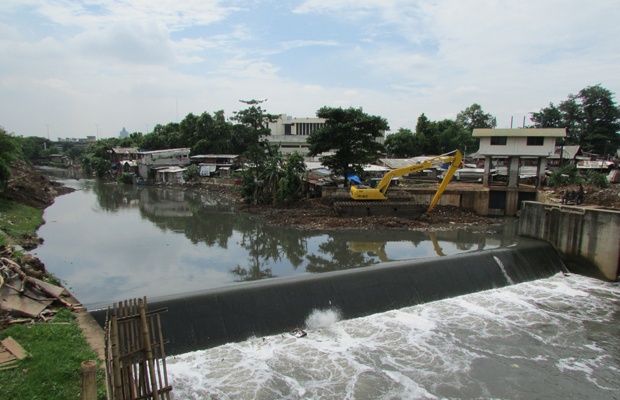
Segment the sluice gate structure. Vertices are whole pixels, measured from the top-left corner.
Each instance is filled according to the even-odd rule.
[[[567,271],[555,248],[543,241],[523,239],[514,247],[419,260],[389,262],[356,269],[287,278],[272,278],[267,280],[244,283],[230,287],[173,297],[149,299],[152,308],[168,308],[168,313],[161,318],[162,328],[169,342],[166,347],[168,355],[179,354],[255,337],[284,333],[303,326],[308,315],[314,310],[337,309],[344,320],[467,294],[549,277]],[[105,319],[105,310],[96,310],[91,313],[102,324]]]

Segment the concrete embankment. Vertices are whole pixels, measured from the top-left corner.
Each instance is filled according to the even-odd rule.
[[[620,212],[612,210],[576,206],[554,205],[535,202],[524,202],[519,221],[519,235],[544,240],[553,245],[568,266],[570,270],[587,275],[614,281],[618,280],[620,263]]]
[[[164,336],[171,341],[165,346],[167,354],[177,354],[250,338],[286,332],[297,327],[302,328],[306,317],[315,309],[338,309],[344,319],[353,318],[447,298],[547,277],[566,270],[557,252],[548,243],[524,239],[514,247],[423,260],[392,262],[358,269],[289,278],[277,278],[241,284],[231,287],[199,293],[160,299],[149,298],[149,311],[165,307],[169,310],[161,316]],[[105,310],[93,311],[93,315],[101,324],[105,319]]]

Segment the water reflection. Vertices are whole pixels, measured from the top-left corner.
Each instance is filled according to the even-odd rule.
[[[154,297],[205,290],[254,280],[365,267],[381,262],[441,256],[513,245],[517,241],[516,224],[507,224],[488,231],[450,231],[433,233],[404,231],[350,231],[318,232],[269,226],[254,218],[234,211],[228,204],[207,193],[186,192],[173,189],[112,184],[82,179],[64,181],[66,185],[76,188],[76,192],[57,198],[55,204],[45,211],[46,224],[38,231],[45,243],[34,251],[52,272],[67,283],[74,293],[85,305],[104,304],[129,298],[144,296]]]

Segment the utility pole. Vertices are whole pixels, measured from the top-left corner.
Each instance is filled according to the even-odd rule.
[[[49,128],[50,124],[46,124],[47,130],[47,136],[49,142],[50,139]]]
[[[99,124],[97,123],[95,124],[96,128],[96,139],[99,140]]]

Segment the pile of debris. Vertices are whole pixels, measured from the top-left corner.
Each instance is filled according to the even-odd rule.
[[[46,321],[55,314],[59,308],[67,308],[73,310],[83,309],[82,305],[77,302],[65,288],[41,280],[44,273],[35,262],[35,269],[27,260],[39,261],[31,256],[15,257],[8,246],[0,250],[0,313],[3,317],[0,317],[0,328],[17,323],[25,323],[39,320]],[[24,265],[19,263],[24,261]]]

